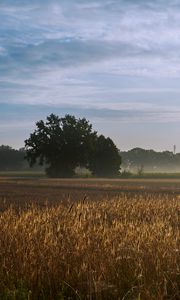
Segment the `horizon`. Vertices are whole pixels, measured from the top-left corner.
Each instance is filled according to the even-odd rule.
[[[180,152],[176,151],[174,154],[174,151],[164,149],[164,150],[159,151],[155,149],[151,148],[143,148],[136,146],[138,147],[134,147],[129,149],[125,149],[123,150],[118,148],[118,150],[121,152],[119,153],[123,152],[127,152],[137,149],[148,151],[153,151],[157,153],[161,153],[168,152],[172,153],[174,155],[179,155],[180,153]],[[22,149],[23,147],[24,149],[24,146],[22,147],[17,148],[12,146],[13,145],[4,144],[0,144],[0,147],[4,146],[7,147],[5,146],[12,148],[14,150],[18,150],[18,151]]]
[[[132,148],[153,149],[157,151],[173,151],[173,144],[180,150],[180,58],[178,52],[180,45],[180,8],[179,1],[171,0],[166,6],[162,0],[94,0],[90,2],[86,0],[45,0],[33,0],[29,3],[22,0],[2,0],[0,4],[0,17],[1,21],[0,34],[0,144],[10,145],[14,148],[20,148],[24,146],[24,141],[35,128],[35,122],[52,113],[62,116],[68,113],[88,119],[98,133],[110,137],[121,151],[127,151]]]

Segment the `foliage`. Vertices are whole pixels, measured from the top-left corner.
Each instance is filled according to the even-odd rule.
[[[74,175],[74,170],[76,166],[81,165],[86,165],[88,162],[89,154],[93,146],[93,141],[96,135],[96,132],[92,131],[92,126],[85,118],[81,119],[77,119],[73,116],[67,115],[63,118],[60,118],[52,113],[51,115],[47,117],[47,121],[45,122],[42,120],[36,123],[37,129],[30,136],[30,138],[25,141],[26,156],[31,166],[35,164],[38,161],[40,165],[46,164],[47,168],[47,174],[51,177],[70,177]]]
[[[129,171],[123,170],[120,175],[121,178],[130,178],[134,175]]]
[[[155,176],[159,178],[164,177],[171,178],[179,177],[180,167],[180,155],[178,152],[175,156],[172,152],[167,151],[161,152],[157,152],[153,150],[148,150],[137,148],[125,152],[121,152],[120,155],[122,159],[122,165],[121,169],[128,173],[132,173],[131,175],[125,174],[121,172],[122,177],[136,176],[137,177],[142,165],[143,167],[143,171],[140,177],[152,176],[150,177],[155,177]],[[0,148],[0,172],[9,171],[21,171],[32,172],[29,168],[27,163],[25,159],[24,160],[25,154],[24,149],[16,150],[8,146],[1,145]],[[39,171],[43,172],[43,167],[38,167],[36,164],[33,168],[34,172]]]
[[[144,167],[143,170],[144,169],[142,173],[147,172],[166,172],[164,173],[173,172],[179,172],[180,170],[180,154],[172,154],[174,153],[169,151],[157,152],[153,150],[147,150],[139,148],[135,148],[126,152],[121,152],[122,162],[123,160],[122,168],[130,171],[134,173],[139,173],[139,170],[142,169],[142,166]]]
[[[137,174],[139,177],[143,177],[144,171],[144,166],[142,165],[140,166],[139,166]]]
[[[110,138],[106,138],[102,135],[100,135],[95,141],[94,146],[94,150],[92,154],[92,159],[90,163],[90,168],[92,171],[92,173],[100,177],[114,177],[119,175],[120,174],[120,170],[121,158],[118,149]]]
[[[110,138],[106,138],[102,135],[98,137],[97,132],[92,130],[92,126],[85,118],[81,119],[77,119],[73,116],[67,114],[64,118],[60,118],[52,113],[51,115],[47,117],[46,123],[42,120],[36,123],[37,128],[30,136],[30,138],[25,141],[26,156],[31,166],[35,164],[38,161],[40,165],[45,164],[47,173],[50,177],[72,177],[75,173],[75,168],[80,166],[89,168],[95,176],[114,176],[118,175],[121,161],[118,150]]]
[[[23,168],[24,156],[25,155],[23,151],[19,151],[11,148],[11,147],[3,145],[1,145],[0,148],[0,171],[17,170],[19,170]]]

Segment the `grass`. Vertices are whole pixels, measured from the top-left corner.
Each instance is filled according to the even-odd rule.
[[[143,172],[139,174],[138,173],[134,173],[127,171],[123,171],[120,176],[120,178],[124,178],[141,179],[180,179],[180,173],[176,172],[152,172],[154,173],[147,172]]]
[[[142,174],[132,173],[127,171],[123,171],[119,177],[119,179],[127,179],[125,178],[134,179],[180,179],[180,173],[175,172],[177,173],[169,172],[170,173],[162,172],[153,172],[155,173],[143,172]],[[0,177],[12,177],[19,178],[17,177],[26,178],[45,178],[47,177],[44,171],[39,171],[29,170],[27,171],[0,171]],[[84,178],[94,178],[88,173],[79,173],[81,174],[75,176],[75,178],[79,179]]]
[[[24,198],[18,203],[9,196],[5,194],[1,199],[0,206],[0,299],[30,299],[121,299],[126,300],[135,299],[150,300],[179,299],[180,295],[178,287],[180,274],[179,267],[179,220],[180,204],[178,195],[173,195],[146,193],[124,193],[114,196],[103,197],[96,196],[83,198],[78,194],[75,202],[72,195],[63,199],[59,193],[59,199],[54,200],[50,190],[46,195],[47,199],[38,203],[36,198],[35,205],[24,191]]]
[[[42,171],[1,171],[0,173],[0,177],[15,177],[32,178],[41,178],[45,177],[45,173]]]

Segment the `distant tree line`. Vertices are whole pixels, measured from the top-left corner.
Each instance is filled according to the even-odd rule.
[[[122,160],[121,171],[129,171],[133,173],[138,173],[139,171],[148,172],[180,172],[180,153],[175,155],[171,152],[167,151],[162,152],[158,152],[151,150],[145,150],[140,148],[136,148],[129,151],[124,151],[120,153]],[[29,170],[29,166],[27,161],[25,158],[26,153],[24,149],[16,150],[9,146],[5,145],[0,145],[0,172],[7,171],[24,171]],[[34,168],[34,170],[41,170],[37,165]],[[100,171],[103,172],[103,170]]]
[[[27,166],[24,159],[25,153],[26,152],[22,150],[24,149],[16,150],[14,149],[9,146],[3,145],[1,145],[0,148],[0,171],[8,171],[21,170],[25,168],[25,164]]]
[[[157,152],[153,150],[147,150],[139,148],[134,148],[134,149],[127,151],[121,152],[122,162],[122,169],[128,172],[129,171],[133,173],[144,172],[150,172],[154,173],[161,172],[180,172],[180,153],[174,154],[172,154],[174,153],[169,151]]]
[[[63,118],[53,115],[48,116],[45,122],[41,120],[36,123],[36,129],[25,142],[25,147],[18,150],[14,149],[6,145],[0,145],[0,172],[7,171],[25,171],[29,170],[29,165],[34,166],[34,170],[41,170],[46,169],[47,175],[51,177],[71,177],[75,175],[75,170],[78,169],[88,170],[92,176],[103,177],[115,177],[120,175],[123,171],[135,173],[152,172],[180,172],[180,153],[175,155],[169,151],[159,152],[137,148],[127,151],[120,152],[112,140],[101,135],[98,135],[96,131],[93,131],[92,126],[85,118],[81,119],[77,119],[73,116],[67,115]]]

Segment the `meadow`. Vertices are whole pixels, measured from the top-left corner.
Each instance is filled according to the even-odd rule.
[[[119,180],[89,179],[59,180],[0,177],[0,299],[23,299],[96,299],[149,300],[180,299],[179,241],[180,185],[180,180]]]

